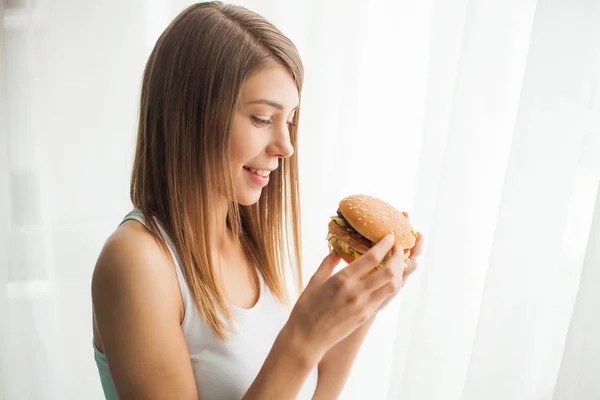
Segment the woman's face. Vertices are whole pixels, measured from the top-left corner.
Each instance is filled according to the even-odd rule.
[[[230,135],[230,164],[238,203],[242,205],[250,205],[256,203],[259,199],[263,188],[268,184],[270,172],[279,167],[279,159],[290,157],[294,151],[290,139],[289,126],[299,105],[299,97],[296,85],[288,70],[280,66],[272,66],[260,70],[250,77],[244,84],[240,94],[239,104],[234,115]]]

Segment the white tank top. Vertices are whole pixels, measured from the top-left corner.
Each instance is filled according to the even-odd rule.
[[[159,223],[159,229],[170,250],[175,266],[183,302],[184,316],[181,326],[187,345],[200,400],[232,400],[241,399],[259,372],[277,336],[289,317],[289,311],[273,295],[259,273],[260,287],[260,295],[256,305],[249,310],[230,305],[232,317],[236,332],[228,334],[226,341],[220,341],[212,332],[199,313],[181,269],[180,259],[171,240]],[[317,385],[317,368],[315,367],[306,380],[297,399],[308,400],[312,398]],[[134,210],[125,219],[134,219],[145,225],[144,217],[139,210]]]

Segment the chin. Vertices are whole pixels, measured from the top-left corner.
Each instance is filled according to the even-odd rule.
[[[238,193],[236,197],[237,197],[237,203],[243,206],[250,206],[256,204],[259,200],[262,193],[262,190],[246,190],[242,192],[244,193]]]

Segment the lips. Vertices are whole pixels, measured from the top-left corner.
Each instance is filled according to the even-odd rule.
[[[267,176],[268,178],[272,170],[268,169],[261,169],[244,166],[244,170],[245,169],[255,174],[256,175],[266,178]]]

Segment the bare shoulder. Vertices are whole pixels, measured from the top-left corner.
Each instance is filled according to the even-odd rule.
[[[174,263],[168,251],[164,249],[146,227],[139,222],[130,220],[123,223],[112,233],[103,246],[94,269],[92,280],[92,294],[93,300],[100,300],[106,296],[125,295],[129,298],[145,297],[144,293],[161,293],[161,300],[176,306],[180,309],[180,295]]]
[[[107,240],[98,258],[92,278],[92,298],[94,314],[94,332],[97,341],[106,357],[116,388],[121,398],[137,397],[146,399],[163,398],[198,398],[185,339],[181,330],[182,304],[174,263],[170,255],[144,226],[134,221],[126,221]]]
[[[94,275],[115,274],[121,275],[136,274],[140,272],[151,273],[167,273],[173,269],[173,264],[167,252],[162,249],[159,243],[145,226],[136,221],[126,221],[117,228],[106,241],[101,251],[96,265],[94,271]],[[148,267],[148,262],[151,262],[152,267]],[[138,271],[139,268],[143,268],[143,271]]]

